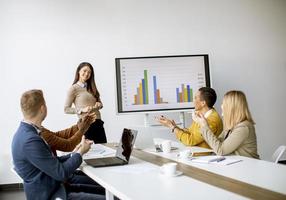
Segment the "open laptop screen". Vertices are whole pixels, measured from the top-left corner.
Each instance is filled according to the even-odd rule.
[[[137,135],[137,131],[135,130],[128,129],[124,128],[121,139],[119,143],[119,145],[116,152],[116,157],[118,157],[122,159],[122,160],[129,161],[129,159],[131,155],[132,149],[135,142],[136,137]]]

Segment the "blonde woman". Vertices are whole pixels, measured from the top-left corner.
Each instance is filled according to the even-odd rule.
[[[77,114],[80,118],[86,113],[93,113],[97,116],[95,122],[91,124],[89,128],[85,134],[86,138],[94,141],[94,143],[106,143],[107,141],[104,127],[103,126],[104,122],[101,119],[101,115],[99,110],[102,109],[103,105],[101,101],[99,92],[96,86],[94,78],[94,72],[93,68],[91,64],[87,62],[83,62],[78,65],[76,72],[74,80],[72,85],[68,92],[64,110],[68,114]]]
[[[240,91],[228,91],[224,96],[222,106],[221,105],[222,110],[224,129],[218,138],[212,133],[204,116],[199,114],[199,123],[201,127],[202,136],[209,145],[214,151],[217,155],[225,155],[232,154],[250,157],[255,158],[259,158],[257,151],[257,143],[254,122],[248,107],[248,105],[245,94]]]

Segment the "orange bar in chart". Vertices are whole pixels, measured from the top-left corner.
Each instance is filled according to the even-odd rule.
[[[180,92],[179,94],[180,102],[183,102],[183,94]]]
[[[156,92],[156,97],[158,105],[160,102],[161,104],[160,97],[160,90],[158,88]]]

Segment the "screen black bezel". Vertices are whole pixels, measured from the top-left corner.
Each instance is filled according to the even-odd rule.
[[[195,55],[177,55],[159,56],[155,56],[135,57],[125,57],[115,58],[116,76],[116,84],[117,90],[116,88],[117,94],[117,111],[119,114],[128,113],[138,113],[155,112],[170,111],[195,109],[193,108],[195,107],[177,108],[161,109],[141,110],[123,111],[122,108],[122,94],[121,89],[120,64],[120,60],[135,59],[147,59],[162,58],[181,57],[204,57],[205,71],[206,83],[206,87],[211,87],[210,75],[209,64],[209,58],[208,54],[197,54]]]

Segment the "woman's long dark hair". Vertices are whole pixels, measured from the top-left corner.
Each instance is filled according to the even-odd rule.
[[[86,66],[90,68],[91,72],[90,78],[86,81],[87,85],[87,91],[91,93],[97,100],[98,101],[100,101],[100,94],[98,90],[97,89],[94,78],[94,72],[93,68],[91,64],[87,62],[83,62],[78,65],[80,66],[78,66],[76,71],[74,80],[72,85],[78,82],[79,78],[79,72],[82,68]]]

